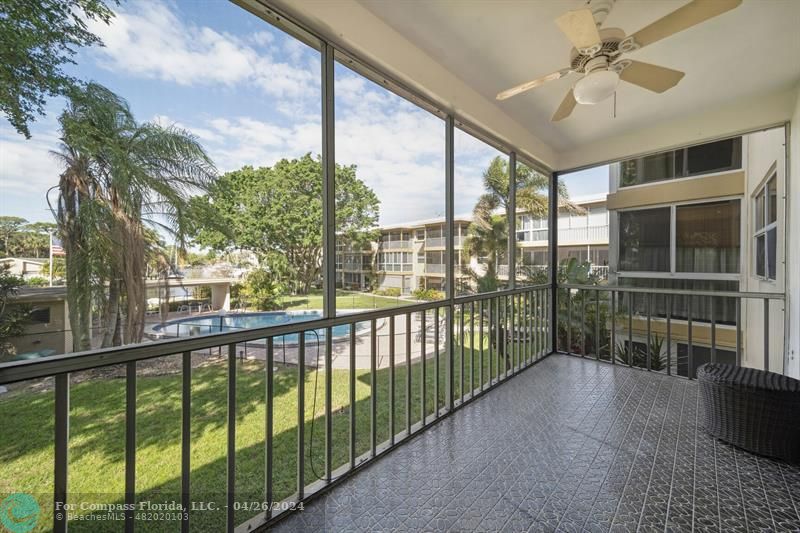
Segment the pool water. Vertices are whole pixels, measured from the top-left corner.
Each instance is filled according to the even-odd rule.
[[[265,312],[243,313],[189,317],[174,320],[153,327],[154,332],[169,336],[185,337],[203,335],[214,333],[238,331],[245,329],[261,328],[322,319],[322,313],[318,311],[304,311],[302,312]],[[305,331],[306,342],[315,342],[325,339],[325,329]],[[276,343],[298,344],[299,340],[299,333],[280,336],[274,338]],[[350,325],[340,325],[332,328],[332,338],[343,337],[349,334]],[[367,325],[357,324],[357,329],[361,329]]]

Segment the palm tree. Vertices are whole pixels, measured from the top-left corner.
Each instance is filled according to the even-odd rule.
[[[480,258],[485,258],[486,270],[484,274],[480,275],[472,270],[468,271],[479,293],[498,290],[497,264],[500,258],[504,256],[508,246],[508,220],[506,216],[489,214],[486,220],[477,218],[468,228],[463,250],[467,256],[474,256]]]
[[[136,122],[127,102],[103,86],[91,83],[71,94],[68,106],[60,117],[62,146],[58,155],[64,167],[59,183],[57,208],[53,209],[66,253],[67,263],[67,294],[76,351],[89,348],[92,303],[94,299],[103,312],[106,331],[103,344],[139,342],[143,336],[146,305],[145,273],[149,242],[147,228],[156,228],[172,234],[182,246],[189,222],[189,200],[194,193],[207,189],[216,174],[213,164],[195,137],[185,130],[172,126]]]
[[[493,159],[483,174],[483,183],[485,191],[480,197],[474,209],[475,220],[488,220],[488,216],[500,210],[507,213],[510,207],[510,184],[508,159],[498,156]],[[546,217],[549,209],[548,201],[549,177],[534,170],[526,165],[517,163],[516,208],[537,217]],[[583,211],[580,207],[570,202],[567,188],[563,182],[558,182],[559,206],[570,211],[578,212]]]
[[[483,174],[483,183],[485,191],[479,198],[473,210],[473,221],[469,228],[465,247],[476,255],[487,258],[486,272],[482,276],[472,273],[478,293],[497,289],[499,284],[497,277],[496,261],[504,256],[508,249],[508,216],[510,205],[510,181],[508,159],[497,156],[493,159]],[[516,208],[537,217],[546,217],[549,209],[548,200],[549,177],[523,164],[517,164]],[[559,206],[571,212],[583,212],[582,208],[570,202],[568,192],[563,182],[558,182]],[[516,271],[514,265],[509,265],[509,275]]]

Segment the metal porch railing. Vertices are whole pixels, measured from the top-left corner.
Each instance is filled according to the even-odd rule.
[[[784,374],[783,339],[775,336],[771,328],[770,303],[784,301],[783,293],[737,292],[640,288],[598,285],[577,285],[563,284],[557,290],[558,352],[657,371],[693,379],[698,366],[705,362],[726,362],[740,366],[744,364]],[[751,354],[744,362],[743,355],[747,333],[755,336],[748,345],[758,354]],[[776,352],[782,361],[776,368]]]
[[[488,390],[552,353],[550,319],[551,286],[542,285],[407,306],[263,328],[196,336],[57,356],[38,360],[0,364],[0,386],[30,380],[53,379],[54,430],[53,437],[53,531],[67,531],[68,514],[57,511],[70,501],[69,470],[70,461],[71,375],[118,365],[124,365],[124,494],[118,502],[133,506],[124,512],[125,530],[149,527],[137,522],[134,510],[137,499],[137,406],[137,383],[144,378],[137,375],[137,366],[175,356],[179,357],[180,380],[180,476],[181,531],[190,531],[194,495],[192,487],[192,439],[193,355],[206,351],[221,354],[225,377],[224,394],[217,400],[226,406],[224,526],[225,531],[250,531],[265,526]],[[257,344],[263,352],[263,405],[265,410],[263,451],[264,471],[256,474],[263,479],[264,504],[244,508],[237,491],[237,375],[247,372],[241,357]],[[296,445],[291,456],[281,457],[274,446],[277,347],[291,344],[297,352],[296,364],[283,368],[297,373],[296,405]],[[334,352],[346,360],[348,417],[345,443],[335,439],[333,403],[332,382]],[[306,399],[307,367],[315,357],[324,359],[314,379],[324,379],[321,417],[313,410],[309,435]],[[361,453],[356,438],[365,439],[357,420],[356,380],[368,381],[369,437],[366,453]],[[284,464],[295,465],[295,493],[287,497],[275,491],[275,469]],[[319,424],[324,446],[321,473],[309,479],[305,461],[313,462],[314,421]],[[381,397],[378,381],[388,374],[388,392]],[[368,355],[369,365],[357,374],[357,352],[363,360]],[[97,491],[104,492],[101,479]]]

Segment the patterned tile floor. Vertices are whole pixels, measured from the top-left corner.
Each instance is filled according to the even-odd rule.
[[[715,440],[698,428],[699,397],[696,382],[556,354],[539,363],[399,448],[274,527],[279,531],[678,531],[800,531],[800,468],[758,457]]]

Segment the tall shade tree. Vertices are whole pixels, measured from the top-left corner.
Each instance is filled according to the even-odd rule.
[[[285,284],[300,293],[307,293],[314,282],[320,279],[322,262],[323,228],[322,205],[322,167],[320,159],[307,154],[297,159],[283,159],[271,167],[247,167],[222,175],[206,196],[196,198],[192,205],[198,212],[194,219],[219,221],[226,231],[206,226],[198,227],[194,237],[199,244],[221,251],[246,250],[253,252],[265,266]],[[378,221],[379,200],[373,191],[356,176],[356,166],[335,165],[335,211],[337,232],[354,242],[374,237],[372,230]]]
[[[207,189],[216,175],[215,167],[197,140],[186,130],[149,123],[137,123],[127,103],[105,87],[92,83],[71,93],[68,107],[60,117],[62,148],[58,154],[64,167],[58,186],[58,202],[53,210],[66,254],[67,297],[71,313],[70,317],[76,351],[89,348],[93,296],[101,310],[106,331],[103,344],[139,342],[143,337],[146,306],[146,267],[149,246],[153,243],[151,227],[170,233],[182,244],[189,225],[189,203],[192,196]]]
[[[74,62],[73,58],[78,48],[93,45],[102,45],[101,40],[88,30],[87,21],[98,20],[107,24],[114,15],[103,0],[1,0],[0,5],[0,111],[19,133],[30,139],[29,124],[38,116],[43,116],[47,97],[66,95],[77,83],[74,78],[64,73],[63,66]]]
[[[12,240],[22,228],[26,225],[28,221],[22,217],[10,216],[0,216],[0,243],[4,255],[12,255]]]

